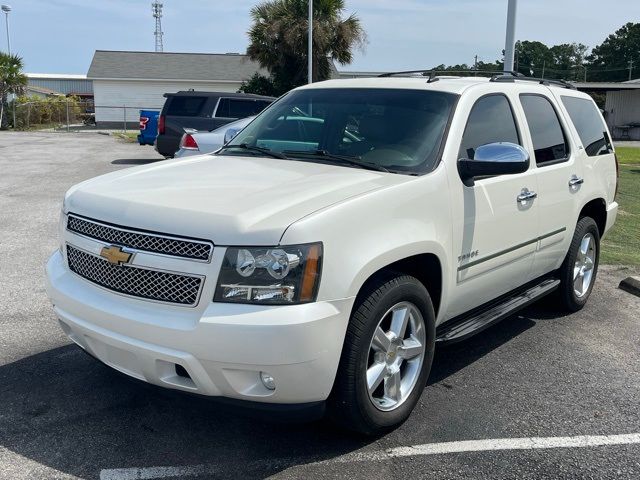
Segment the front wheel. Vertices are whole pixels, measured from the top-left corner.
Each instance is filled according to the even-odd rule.
[[[599,259],[600,247],[600,237],[597,225],[591,217],[584,217],[579,220],[567,255],[558,273],[561,281],[558,294],[561,307],[571,312],[575,312],[583,308],[587,301],[595,283]]]
[[[418,401],[427,380],[433,359],[435,340],[435,314],[429,294],[423,284],[413,277],[405,275],[393,275],[379,282],[358,298],[348,327],[335,385],[329,400],[329,414],[344,427],[366,434],[379,434],[394,428],[406,420]]]

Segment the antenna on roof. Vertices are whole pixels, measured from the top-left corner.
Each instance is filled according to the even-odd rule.
[[[161,23],[163,4],[159,2],[152,2],[152,12],[155,19],[155,33],[154,31],[155,39],[155,52],[163,52],[163,35]]]

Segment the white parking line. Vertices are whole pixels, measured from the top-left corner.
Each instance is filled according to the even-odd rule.
[[[448,442],[396,447],[385,451],[355,452],[330,459],[310,463],[312,464],[343,463],[369,461],[380,461],[395,458],[456,453],[508,450],[523,450],[565,448],[578,448],[621,445],[640,444],[640,433],[630,434],[560,437],[542,437],[508,438],[462,441]],[[147,480],[174,477],[180,477],[206,475],[218,472],[220,468],[213,464],[204,464],[180,467],[158,467],[111,469],[101,470],[100,480]]]
[[[114,469],[102,470],[100,474],[100,480],[145,480],[180,477],[195,476],[211,475],[219,471],[219,468],[212,464],[197,465],[178,467],[158,467],[136,468]]]

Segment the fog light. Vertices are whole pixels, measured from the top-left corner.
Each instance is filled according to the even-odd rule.
[[[269,374],[265,372],[260,372],[260,377],[262,382],[265,387],[266,388],[270,390],[275,390],[275,381],[273,377]]]

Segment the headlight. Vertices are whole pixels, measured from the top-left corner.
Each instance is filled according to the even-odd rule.
[[[322,243],[267,248],[254,247],[244,248],[228,248],[223,261],[213,301],[222,302],[281,305],[311,302],[315,300],[320,279],[322,254]]]

